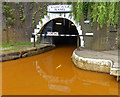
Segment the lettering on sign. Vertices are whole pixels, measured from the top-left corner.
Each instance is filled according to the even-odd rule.
[[[48,5],[47,7],[47,11],[50,12],[70,12],[72,9],[72,5]]]
[[[58,36],[58,32],[47,32],[47,36]]]

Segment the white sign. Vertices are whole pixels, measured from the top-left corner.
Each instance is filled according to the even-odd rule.
[[[93,33],[87,33],[84,35],[93,35]]]
[[[72,9],[72,5],[48,5],[47,7],[47,11],[50,12],[70,12]]]
[[[58,36],[58,32],[47,32],[47,36]]]

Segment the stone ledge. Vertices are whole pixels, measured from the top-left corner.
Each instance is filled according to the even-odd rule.
[[[2,54],[0,54],[0,62],[9,61],[9,60],[13,60],[26,57],[35,55],[46,52],[47,51],[51,50],[55,48],[55,45],[45,45],[47,46],[39,47],[33,47],[25,50],[13,52]]]
[[[86,70],[94,71],[108,73],[111,75],[116,76],[120,76],[120,69],[114,67],[114,70],[113,68],[114,62],[112,60],[98,59],[92,58],[88,58],[82,57],[77,55],[76,52],[77,48],[76,51],[75,49],[72,55],[72,60],[75,65],[79,68]]]

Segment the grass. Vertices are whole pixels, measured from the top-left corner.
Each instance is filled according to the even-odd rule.
[[[23,46],[28,45],[34,45],[31,43],[7,43],[3,44],[0,44],[0,47],[4,48],[16,46],[23,45]]]
[[[12,49],[0,50],[0,53],[5,52],[14,51],[18,51],[20,49],[14,48],[16,49]]]
[[[33,43],[29,43],[31,42],[27,43],[8,43],[0,44],[0,48],[3,48],[1,49],[0,49],[0,53],[8,52],[13,51],[17,51],[21,49],[24,49],[28,48],[33,47]],[[37,45],[39,45],[38,41],[36,44]]]

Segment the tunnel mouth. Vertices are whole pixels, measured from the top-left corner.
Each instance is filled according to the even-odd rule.
[[[58,46],[67,45],[76,46],[77,44],[77,38],[78,32],[76,27],[74,23],[67,19],[63,18],[57,18],[55,19],[54,19],[50,21],[45,25],[44,26],[44,27],[41,33],[44,34],[48,35],[47,34],[47,32],[54,32],[52,33],[57,32],[58,34],[58,36],[41,36],[40,42],[53,44],[57,46],[58,48]]]
[[[68,36],[70,37],[65,36],[63,37],[53,37],[53,44],[57,45],[56,46],[56,47],[63,46],[76,46],[77,41],[77,37]]]

